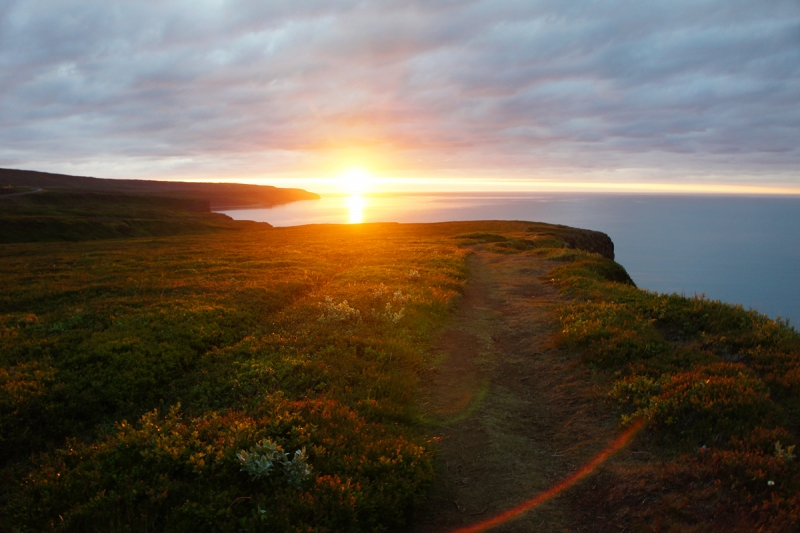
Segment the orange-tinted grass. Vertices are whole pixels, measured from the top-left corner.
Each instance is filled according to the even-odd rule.
[[[479,533],[500,525],[516,518],[556,496],[590,474],[612,454],[626,446],[644,425],[644,419],[639,418],[631,427],[609,444],[609,446],[578,470],[571,475],[547,490],[513,508],[482,522],[456,530],[452,533]]]

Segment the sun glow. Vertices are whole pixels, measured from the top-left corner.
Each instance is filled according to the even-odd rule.
[[[365,169],[358,167],[352,167],[342,173],[339,177],[339,186],[341,190],[349,195],[345,200],[345,204],[349,212],[349,224],[359,224],[363,222],[363,212],[367,202],[363,195],[374,188],[375,178]]]
[[[362,168],[357,167],[353,167],[342,173],[340,177],[340,185],[344,192],[355,196],[363,194],[372,189],[375,179],[369,172]]]

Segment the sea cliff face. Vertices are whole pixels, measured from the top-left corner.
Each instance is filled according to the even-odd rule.
[[[559,229],[548,233],[567,244],[569,247],[594,253],[598,253],[605,258],[611,260],[615,260],[614,244],[610,237],[606,234],[598,231],[570,228],[566,226],[559,226],[559,228],[564,227],[563,232]],[[528,231],[539,231],[536,228],[532,228]]]

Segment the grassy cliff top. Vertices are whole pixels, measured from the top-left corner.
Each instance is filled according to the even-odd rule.
[[[0,243],[46,242],[59,241],[78,241],[195,234],[272,227],[268,224],[245,221],[235,221],[226,215],[210,212],[208,201],[190,197],[167,197],[114,193],[86,190],[43,190],[14,188],[15,192],[0,196]]]
[[[486,483],[492,471],[506,485],[511,478],[526,498],[566,478],[626,425],[645,420],[628,453],[617,453],[593,477],[559,499],[569,523],[563,530],[617,531],[632,523],[639,531],[796,531],[800,523],[800,465],[796,457],[800,408],[800,335],[787,324],[722,302],[652,293],[636,288],[622,266],[613,262],[613,245],[605,234],[540,223],[491,221],[430,224],[316,225],[276,228],[230,222],[241,231],[217,231],[159,237],[0,244],[0,269],[5,285],[0,294],[0,531],[403,531],[438,473],[435,458],[448,443],[430,434],[438,428],[421,392],[426,384],[448,374],[448,361],[435,350],[443,331],[469,302],[469,289],[484,272],[485,301],[472,301],[478,318],[454,331],[456,362],[468,356],[475,343],[475,381],[454,399],[445,426],[470,417],[487,425],[455,445],[460,450],[499,430],[514,429],[506,411],[486,417],[480,409],[517,391],[521,398],[545,399],[543,410],[526,412],[520,426],[543,436],[538,450],[522,439],[519,450],[543,451],[544,469],[529,487],[518,480],[524,457],[492,443],[474,449],[474,469],[458,471],[458,482],[480,488],[480,507],[449,506],[468,524],[514,506],[504,485]],[[124,195],[91,211],[57,192],[11,197],[23,209],[38,209],[21,199],[44,202],[64,220],[114,217],[112,212],[152,210],[158,228],[169,218],[218,216]],[[487,341],[509,351],[509,381],[492,381],[503,365],[474,336],[486,320]],[[495,329],[493,316],[510,316],[510,304],[519,305],[506,330]],[[582,402],[592,405],[583,418],[567,409]],[[501,505],[488,509],[482,498],[501,495]],[[552,425],[539,426],[557,408]],[[519,336],[534,322],[533,337]]]

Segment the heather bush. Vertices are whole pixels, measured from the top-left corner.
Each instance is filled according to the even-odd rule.
[[[716,363],[665,375],[657,379],[641,376],[632,376],[616,382],[610,396],[624,404],[632,405],[637,408],[629,418],[645,416],[664,428],[666,432],[691,440],[693,444],[724,443],[732,436],[744,436],[761,424],[778,422],[780,412],[770,399],[767,387],[754,373],[741,364]]]
[[[562,326],[562,342],[570,346],[583,349],[583,357],[588,362],[604,368],[616,368],[627,363],[643,359],[648,359],[668,351],[669,346],[650,323],[629,310],[623,305],[612,303],[586,301],[562,308],[560,315]]]
[[[800,526],[800,477],[793,447],[797,441],[795,421],[800,412],[800,336],[787,322],[770,319],[754,311],[697,296],[667,295],[638,290],[626,280],[627,274],[615,263],[585,252],[557,248],[536,251],[555,263],[547,277],[573,300],[558,311],[561,346],[580,353],[582,361],[606,373],[609,384],[608,397],[619,407],[623,424],[643,416],[648,420],[646,441],[655,444],[663,462],[657,487],[675,487],[681,496],[669,496],[676,507],[667,504],[651,511],[659,518],[651,518],[665,530],[681,530],[692,524],[709,523],[711,530],[725,531],[734,524],[742,531],[796,531]],[[725,520],[709,520],[708,505],[714,505],[713,516],[726,516]],[[691,449],[697,452],[675,457]]]
[[[24,479],[22,489],[9,506],[13,520],[22,531],[40,531],[55,517],[60,517],[56,527],[65,531],[92,531],[145,528],[178,532],[189,527],[234,532],[243,524],[265,528],[314,527],[320,530],[337,531],[354,525],[335,520],[342,513],[356,521],[376,526],[402,523],[403,512],[431,479],[430,459],[423,447],[376,423],[368,423],[354,411],[334,401],[287,401],[279,395],[265,401],[259,413],[213,412],[197,418],[186,417],[177,405],[162,415],[156,411],[144,415],[135,425],[122,420],[107,435],[91,444],[73,441],[65,448],[43,457],[39,468]],[[347,511],[333,508],[329,493],[316,494],[318,485],[329,491],[334,477],[339,486],[353,494],[346,500]],[[253,508],[259,510],[257,523],[251,523]],[[295,450],[291,457],[284,449]]]
[[[11,285],[0,297],[0,529],[12,531],[379,531],[401,527],[432,478],[431,458],[418,417],[418,372],[425,367],[426,347],[456,301],[466,279],[465,252],[442,237],[390,225],[365,228],[304,228],[176,239],[22,246],[26,252],[0,256]]]

